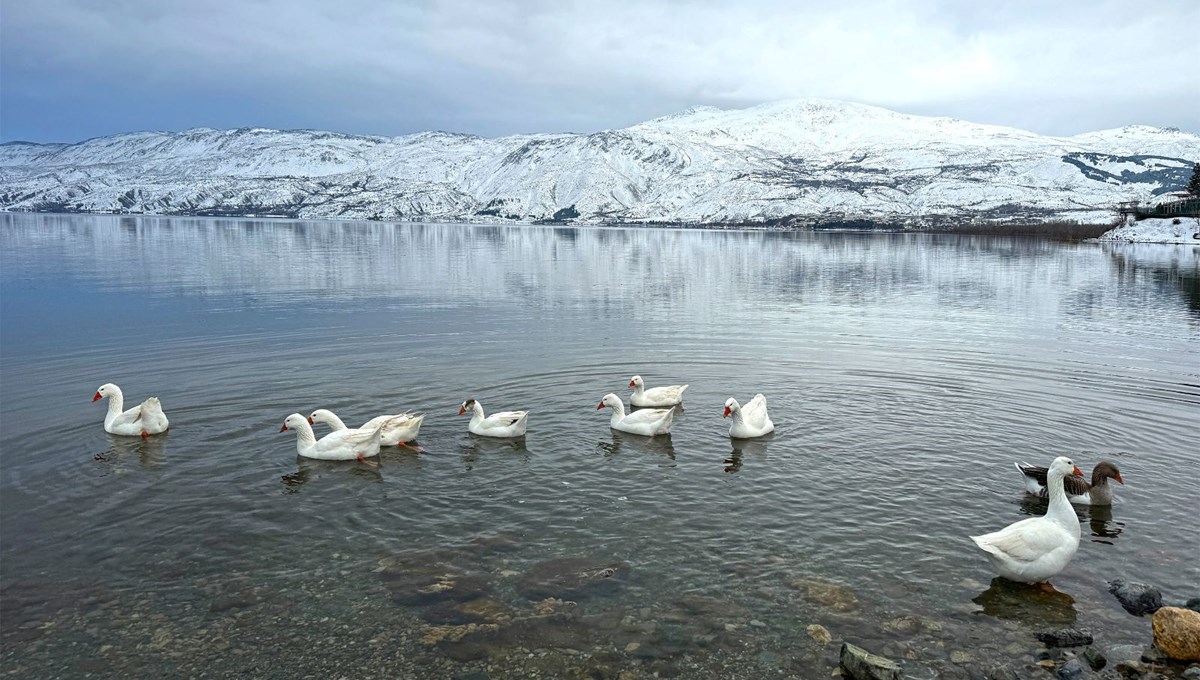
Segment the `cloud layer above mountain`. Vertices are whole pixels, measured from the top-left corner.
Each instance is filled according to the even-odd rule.
[[[6,4],[0,27],[0,138],[68,141],[129,130],[256,126],[319,129],[389,135],[436,129],[491,135],[545,131],[586,131],[619,127],[698,104],[735,107],[794,97],[822,97],[869,103],[915,114],[946,115],[1056,135],[1139,123],[1200,132],[1200,50],[1194,34],[1200,23],[1200,3],[1189,0],[976,3],[928,0],[830,3],[772,0],[726,3],[709,0],[618,0],[603,3],[496,0],[400,2],[273,0],[162,3],[156,0],[45,0]]]

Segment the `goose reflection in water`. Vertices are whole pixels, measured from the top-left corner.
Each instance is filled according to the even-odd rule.
[[[611,430],[612,443],[601,441],[597,443],[597,449],[601,450],[605,456],[614,456],[624,450],[662,455],[674,463],[676,459],[676,452],[670,434],[649,437],[625,433],[615,430]]]
[[[729,457],[723,461],[725,473],[736,473],[741,469],[744,455],[748,454],[753,458],[764,457],[768,449],[768,443],[772,438],[772,434],[764,437],[752,440],[744,439],[735,439],[731,440],[733,447]]]
[[[371,461],[375,464],[368,464],[363,461],[330,461],[305,458],[297,456],[297,471],[281,476],[284,494],[294,494],[299,492],[303,486],[316,479],[320,479],[327,474],[345,476],[377,483],[382,481],[381,464]]]
[[[104,463],[115,464],[136,454],[139,462],[144,468],[155,468],[166,462],[165,447],[170,433],[164,433],[156,436],[146,438],[121,436],[106,434],[109,441],[109,448],[105,451],[94,455],[94,460]]]
[[[1077,618],[1073,596],[1050,588],[1013,582],[996,576],[991,582],[990,587],[971,600],[982,607],[982,614],[1000,619],[1014,621],[1031,626],[1064,626],[1074,624]]]
[[[1092,534],[1092,542],[1113,545],[1113,540],[1121,534],[1125,525],[1124,522],[1113,521],[1112,506],[1091,506],[1088,510],[1090,527]]]
[[[528,460],[532,454],[527,447],[525,436],[510,438],[492,438],[469,434],[470,442],[461,446],[462,460],[466,470],[471,470],[479,460],[479,454],[490,454],[519,455],[522,460]]]

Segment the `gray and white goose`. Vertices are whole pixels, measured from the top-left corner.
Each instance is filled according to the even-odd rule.
[[[1068,500],[1074,504],[1105,506],[1111,505],[1113,496],[1112,488],[1107,481],[1112,479],[1119,483],[1124,484],[1120,471],[1114,463],[1104,461],[1095,466],[1092,471],[1090,484],[1080,473],[1064,476],[1063,483]],[[1032,465],[1023,462],[1015,464],[1018,470],[1022,474],[1027,492],[1044,498],[1048,497],[1046,484],[1048,471],[1046,467]]]

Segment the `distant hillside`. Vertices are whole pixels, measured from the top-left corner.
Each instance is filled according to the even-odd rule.
[[[1200,136],[1176,130],[1136,126],[1066,137],[1048,137],[1021,130],[948,119],[910,116],[871,106],[824,100],[795,100],[736,110],[699,107],[623,129],[587,134],[536,134],[493,139],[433,132],[389,139],[310,131],[196,129],[178,133],[130,133],[69,144],[0,144],[0,210],[210,215],[275,215],[313,218],[562,221],[582,222],[765,223],[782,220],[795,225],[858,222],[929,225],[976,220],[1110,220],[1109,207],[1122,200],[1146,200],[1184,185],[1200,153]]]

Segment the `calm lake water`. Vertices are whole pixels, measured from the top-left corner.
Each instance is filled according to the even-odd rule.
[[[1088,626],[1104,644],[1149,643],[1149,620],[1130,617],[1106,591],[1106,579],[1124,578],[1158,585],[1169,602],[1199,595],[1200,248],[1176,246],[1061,244],[1007,238],[63,216],[0,214],[0,425],[3,669],[22,676],[486,677],[828,677],[844,639],[900,660],[915,677],[971,677],[1001,662],[1028,673],[1041,647],[1032,634],[1069,625]],[[1079,509],[1085,540],[1049,596],[993,582],[988,562],[968,538],[1045,509],[1024,497],[1014,460],[1045,464],[1062,454],[1084,468],[1114,460],[1126,478],[1110,511]],[[418,440],[424,451],[384,450],[379,466],[301,460],[292,434],[277,432],[286,415],[329,407],[354,425],[378,414],[414,409],[428,414]],[[613,433],[596,404],[610,390],[625,398],[635,372],[650,385],[691,384],[671,436],[649,439]],[[144,441],[106,435],[94,391],[111,380],[135,403],[157,394],[171,419],[170,433]],[[493,410],[530,409],[529,434],[521,441],[491,441],[471,436],[457,406],[468,397]],[[765,392],[777,430],[769,441],[730,443],[721,405]],[[834,640],[823,646],[808,629],[824,625]]]

